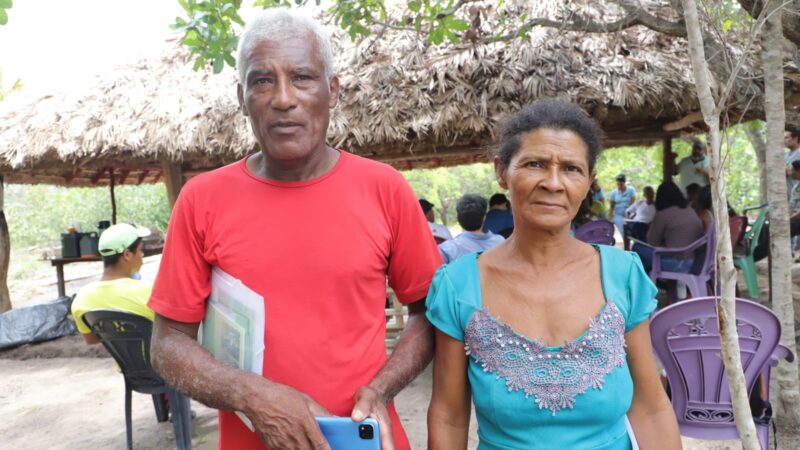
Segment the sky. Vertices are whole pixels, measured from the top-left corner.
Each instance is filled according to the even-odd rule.
[[[177,36],[168,27],[182,11],[176,0],[15,0],[10,11],[8,24],[0,27],[0,69],[3,75],[3,88],[9,88],[16,79],[20,79],[26,94],[37,93],[72,92],[92,87],[94,76],[111,70],[114,66],[134,61],[148,54],[157,54],[168,38]]]

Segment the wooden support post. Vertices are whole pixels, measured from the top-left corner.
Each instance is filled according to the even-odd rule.
[[[10,310],[11,306],[10,296],[7,283],[7,278],[10,259],[10,238],[7,224],[3,208],[4,208],[3,195],[4,197],[4,183],[3,176],[0,174],[0,313]]]
[[[162,171],[167,192],[170,208],[173,207],[178,197],[180,191],[183,185],[183,176],[180,162],[178,163],[167,161],[162,161]]]
[[[112,225],[117,223],[117,208],[115,194],[115,172],[113,167],[109,169],[110,179],[110,194],[112,211],[112,215],[111,219]]]
[[[672,138],[669,136],[663,138],[662,143],[662,159],[663,171],[662,182],[666,182],[671,181],[674,171],[674,166],[675,162],[674,158],[672,154]]]

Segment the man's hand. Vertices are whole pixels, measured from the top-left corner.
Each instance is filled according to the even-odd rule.
[[[395,450],[393,435],[392,423],[387,408],[388,400],[376,390],[367,386],[358,389],[355,395],[355,405],[351,417],[353,421],[360,422],[369,417],[376,419],[379,425],[380,438],[382,450]]]
[[[303,450],[330,450],[330,446],[320,430],[314,416],[331,416],[328,411],[308,396],[284,385],[269,382],[260,377],[253,380],[253,393],[243,412],[252,422],[257,434],[264,444],[270,449]]]

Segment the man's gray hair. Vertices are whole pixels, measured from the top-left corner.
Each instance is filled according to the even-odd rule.
[[[239,40],[237,61],[239,80],[242,86],[246,86],[246,76],[250,58],[254,49],[262,41],[280,41],[293,38],[305,38],[309,33],[314,36],[317,42],[319,53],[324,66],[324,76],[329,80],[334,73],[330,35],[321,24],[312,18],[298,11],[285,8],[270,8],[261,12],[247,23]]]

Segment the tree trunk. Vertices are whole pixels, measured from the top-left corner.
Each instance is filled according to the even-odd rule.
[[[749,140],[755,151],[759,169],[759,181],[760,203],[767,203],[767,182],[766,159],[766,153],[767,145],[762,134],[756,122],[755,121],[748,124],[744,127]]]
[[[764,28],[763,60],[765,83],[765,110],[767,121],[767,145],[766,160],[768,173],[775,174],[768,178],[768,195],[770,211],[770,248],[772,260],[771,268],[773,309],[778,316],[782,325],[781,342],[796,353],[794,309],[792,297],[791,262],[786,184],[784,179],[785,163],[783,152],[783,137],[785,124],[782,45],[781,0],[772,0],[766,5],[767,17]],[[775,408],[780,448],[800,449],[800,394],[797,362],[790,363],[782,361],[775,371],[779,393],[777,401],[772,401]]]
[[[10,238],[7,224],[4,212],[4,189],[3,176],[0,174],[0,313],[6,312],[12,308],[7,282],[7,278],[10,259]]]
[[[718,311],[722,358],[725,366],[725,372],[730,388],[735,422],[741,440],[746,450],[756,450],[760,447],[750,409],[747,389],[741,362],[735,311],[735,288],[736,276],[732,261],[732,253],[724,178],[722,174],[721,154],[720,149],[719,112],[711,92],[710,79],[703,44],[702,32],[695,0],[683,0],[684,16],[686,23],[693,74],[704,119],[709,128],[711,182],[715,221],[717,229],[717,255],[718,273],[721,283],[721,299]],[[725,99],[720,99],[720,104],[725,104]]]

